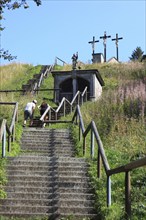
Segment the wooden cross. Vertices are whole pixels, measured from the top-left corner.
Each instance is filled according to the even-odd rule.
[[[118,34],[116,34],[116,38],[112,39],[112,41],[115,41],[116,46],[117,60],[119,60],[118,51],[118,41],[124,38],[120,37],[118,39]]]
[[[104,62],[106,62],[106,39],[111,37],[112,36],[107,36],[106,34],[106,30],[104,33],[104,36],[101,36],[100,39],[103,39],[104,49]]]
[[[88,42],[89,43],[93,44],[92,45],[92,55],[94,55],[94,50],[96,41],[97,42],[99,42],[99,40],[95,40],[95,36],[93,36],[93,40]]]

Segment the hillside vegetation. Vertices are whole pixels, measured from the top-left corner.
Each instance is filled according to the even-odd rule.
[[[81,65],[81,69],[98,69],[105,83],[102,96],[98,101],[85,103],[81,108],[82,115],[85,123],[85,128],[89,124],[91,120],[94,120],[103,143],[110,168],[114,168],[123,165],[140,158],[146,156],[146,63],[132,62],[133,63],[117,64],[105,64]],[[100,182],[96,177],[96,158],[94,158],[91,166],[90,173],[97,197],[97,205],[98,209],[101,214],[103,219],[110,220],[125,219],[124,212],[124,174],[119,174],[112,177],[112,205],[110,209],[106,209],[106,179],[103,172],[101,180]],[[21,88],[22,84],[27,82],[30,76],[40,71],[40,66],[35,67],[25,64],[13,64],[1,67],[0,73],[1,85],[0,89],[17,89]],[[140,168],[131,172],[132,196],[132,220],[146,219],[146,168]],[[23,118],[23,109],[26,102],[35,98],[31,95],[23,96],[19,93],[0,93],[0,102],[8,101],[13,102],[19,102],[19,122],[18,129],[21,133]],[[47,97],[50,105],[53,105],[51,92],[40,93],[34,97],[36,98],[40,104],[43,96]],[[4,106],[0,106],[0,118],[6,118],[10,121],[10,113],[11,111]],[[78,133],[76,126],[73,126],[73,132],[76,143],[78,154],[78,156],[82,156],[82,152],[81,145],[76,138]],[[53,77],[49,76],[45,81],[42,88],[53,88]],[[71,65],[61,67],[55,67],[64,70],[71,70]],[[35,115],[39,114],[37,109]]]
[[[141,63],[127,63],[129,64],[107,65],[109,64],[85,66],[85,68],[97,68],[102,76],[105,83],[102,96],[97,102],[92,102],[85,103],[81,110],[86,127],[92,119],[94,120],[103,143],[110,168],[114,168],[121,166],[130,162],[146,156],[146,65]],[[90,173],[92,177],[94,186],[97,193],[97,197],[99,199],[97,206],[101,205],[101,211],[104,219],[125,219],[124,214],[124,174],[119,174],[112,177],[112,205],[110,209],[103,208],[106,203],[106,179],[103,172],[101,181],[95,178],[96,174],[96,159],[92,165]],[[145,177],[146,168],[142,169],[138,169],[131,172],[132,196],[132,209],[133,219],[146,219],[146,175]],[[78,131],[74,131],[77,136]]]

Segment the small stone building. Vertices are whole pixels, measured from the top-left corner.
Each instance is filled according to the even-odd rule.
[[[92,58],[93,56],[92,61],[94,63],[104,63],[104,57],[102,53],[94,53],[93,55],[92,53]]]
[[[74,69],[70,71],[53,71],[51,72],[54,78],[54,89],[57,89],[54,94],[54,101],[58,103],[62,100],[63,97],[65,97],[70,101],[72,100],[77,91],[83,92],[86,86],[87,88],[87,96],[88,100],[93,101],[97,100],[101,95],[102,91],[102,86],[104,86],[104,82],[100,74],[97,69],[85,70],[78,70]]]

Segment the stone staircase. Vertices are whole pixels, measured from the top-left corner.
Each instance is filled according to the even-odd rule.
[[[0,219],[10,218],[25,219],[44,219],[56,220],[67,219],[71,220],[100,219],[97,215],[94,206],[95,199],[88,175],[87,176],[88,165],[84,158],[74,158],[74,153],[73,142],[70,135],[70,131],[67,129],[57,129],[35,128],[24,128],[21,146],[22,151],[20,155],[16,157],[9,157],[8,159],[7,172],[8,182],[5,188],[8,198],[0,200]]]

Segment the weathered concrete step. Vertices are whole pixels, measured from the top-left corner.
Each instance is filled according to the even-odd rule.
[[[93,220],[99,220],[102,218],[100,217],[98,218],[97,214],[87,214],[89,213],[84,214],[76,213],[78,214],[73,213],[69,214],[71,213],[65,214],[66,213],[61,213],[61,214],[56,211],[56,214],[50,213],[49,212],[43,213],[35,213],[35,217],[39,219],[39,218],[43,219],[44,218],[49,218],[55,220],[68,219],[71,217],[71,220],[86,220],[84,219]],[[11,218],[13,215],[13,218],[18,218],[29,219],[29,220],[34,217],[34,213],[23,213],[23,214],[20,212],[16,212],[11,214],[11,213],[4,212],[0,212],[0,216],[5,216]]]
[[[66,144],[56,144],[56,145],[52,143],[48,144],[47,142],[46,144],[40,143],[32,143],[30,144],[21,144],[21,149],[26,148],[26,149],[30,148],[34,149],[33,148],[43,149],[50,150],[55,150],[56,148],[59,149],[64,149],[62,148],[69,149],[73,149],[74,147],[74,145],[68,144],[64,145]]]
[[[58,165],[42,166],[31,166],[28,164],[25,165],[21,164],[20,164],[18,168],[17,164],[13,165],[13,164],[11,165],[7,165],[6,167],[8,172],[14,172],[18,171],[19,173],[19,171],[26,172],[24,171],[28,172],[30,171],[31,172],[39,172],[43,174],[43,173],[47,174],[52,172],[53,173],[55,174],[56,172],[59,173],[74,172],[81,173],[79,172],[83,173],[81,172],[86,172],[88,168],[88,166],[82,167],[79,165],[78,167],[77,164],[74,168],[71,164],[65,166],[59,165],[58,167]]]
[[[63,132],[58,132],[54,133],[48,132],[44,132],[40,131],[42,132],[24,132],[22,135],[22,139],[27,139],[27,138],[32,140],[34,138],[39,139],[48,138],[46,139],[51,138],[53,140],[57,140],[62,137],[64,139],[68,139],[73,140],[70,133],[67,133],[67,134]]]
[[[69,162],[67,161],[79,162],[86,163],[86,159],[82,158],[70,157],[55,157],[57,156],[53,157],[55,158],[51,157],[36,155],[30,155],[26,153],[26,154],[21,155],[16,157],[7,157],[8,160],[16,161],[17,160],[23,160],[21,159],[25,160],[24,159],[33,161],[37,160],[38,161],[60,161],[58,162],[62,161],[65,162],[65,161]]]
[[[35,216],[38,213],[46,215],[44,214],[46,213],[50,213],[50,214],[55,212],[57,210],[57,206],[56,208],[51,206],[50,207],[46,206],[34,206],[26,205],[22,207],[18,206],[20,205],[16,205],[10,204],[12,205],[0,205],[0,215],[5,215],[3,214],[11,213],[11,215],[12,215],[19,212],[20,213],[23,215],[24,214],[30,214]]]
[[[60,166],[56,165],[47,167],[49,166],[29,166],[28,164],[26,165],[20,164],[18,168],[17,164],[15,165],[11,164],[13,165],[7,165],[7,170],[8,172],[13,171],[11,172],[16,172],[20,170],[20,171],[25,172],[25,171],[28,172],[28,171],[37,172],[44,173],[42,172],[49,174],[49,171],[51,174],[51,172],[55,174],[56,172],[61,173],[71,172],[73,171],[78,173],[82,172],[86,172],[86,171],[88,168],[88,166],[83,167],[79,166],[74,167],[72,166],[66,166],[58,165]]]
[[[53,133],[57,133],[55,132],[62,133],[70,133],[70,130],[65,128],[57,129],[53,128],[55,129],[51,128],[42,128],[44,129],[38,128],[33,128],[27,127],[23,130],[25,130],[25,132],[31,132],[29,131],[34,132],[39,132],[40,134],[40,130],[43,134],[45,132],[49,133],[47,132]]]
[[[62,161],[58,162],[57,161],[55,162],[56,161],[52,162],[53,161],[48,162],[42,161],[43,162],[39,161],[33,161],[19,160],[21,161],[17,160],[19,161],[9,161],[8,165],[11,166],[9,165],[17,166],[15,165],[21,166],[19,165],[34,166],[39,166],[37,167],[41,166],[42,167],[49,166],[47,167],[52,166],[57,169],[60,166],[68,167],[66,166],[73,167],[79,167],[81,168],[86,166],[87,167],[89,166],[87,165],[83,162],[84,163],[76,162],[72,162],[74,161],[68,162],[70,161],[64,162],[63,161],[61,162]]]
[[[30,149],[20,149],[24,152],[25,154],[25,152],[30,154],[34,153],[39,154],[44,154],[42,155],[51,157],[52,155],[52,157],[57,156],[57,157],[60,156],[73,157],[75,155],[75,151],[73,150],[64,150],[66,149],[50,151],[43,149],[34,149],[28,148]]]
[[[32,206],[26,205],[21,208],[20,206],[16,205],[10,205],[12,206],[4,205],[5,206],[0,205],[0,214],[5,213],[11,213],[11,215],[12,215],[19,212],[20,213],[25,215],[26,214],[30,214],[30,213],[35,216],[38,213],[42,214],[41,213],[45,215],[46,213],[55,214],[55,212],[59,214],[60,212],[60,215],[64,215],[64,213],[69,216],[69,215],[74,214],[72,215],[80,214],[84,214],[85,217],[87,213],[88,214],[94,214],[96,213],[94,209],[91,207],[82,207],[74,206],[68,207],[69,206],[60,207],[56,206],[58,205],[51,207],[53,206],[47,207],[49,206]]]
[[[68,172],[65,168],[65,172],[63,168],[63,171],[58,171],[58,168],[55,172],[52,168],[52,171],[45,170],[43,171],[33,170],[27,169],[19,170],[19,167],[15,167],[17,168],[16,170],[8,169],[7,170],[7,175],[11,176],[22,175],[28,175],[41,176],[45,175],[43,176],[55,176],[53,177],[62,176],[85,176],[87,175],[87,171],[86,170],[82,171],[84,170],[79,170],[75,171],[72,167],[72,170],[68,170]]]
[[[40,143],[42,142],[35,143],[33,142],[29,144],[25,143],[23,143],[21,144],[21,148],[28,147],[26,148],[31,147],[35,147],[46,148],[50,149],[49,148],[53,150],[55,148],[72,148],[75,146],[73,144],[67,143],[61,144],[59,143],[55,144],[51,142],[52,143],[45,142],[47,143]]]
[[[77,182],[76,179],[73,183],[73,181],[68,181],[64,182],[60,181],[62,182],[56,181],[57,182],[51,181],[47,182],[37,181],[16,181],[14,182],[15,181],[9,182],[8,180],[7,186],[20,187],[64,187],[68,188],[72,187],[76,188],[74,187],[86,188],[91,186],[92,185],[88,182]]]
[[[0,199],[0,203],[6,206],[11,206],[11,205],[15,206],[19,206],[23,208],[25,205],[34,206],[54,206],[56,205],[60,207],[67,206],[67,208],[74,206],[74,207],[78,207],[82,208],[87,207],[93,207],[95,202],[94,200],[90,200],[72,199],[74,200],[70,199],[69,200],[60,198],[59,199],[55,198],[51,199],[26,199],[9,198],[5,199]]]
[[[34,133],[30,132],[32,133],[28,132],[30,133],[23,133],[22,136],[21,140],[25,140],[24,141],[28,139],[32,141],[33,141],[35,137],[36,140],[43,140],[41,141],[46,140],[50,140],[50,139],[54,141],[59,141],[60,138],[61,140],[61,141],[65,139],[65,140],[72,141],[73,141],[73,140],[70,134],[57,133],[54,135],[48,133],[44,134],[42,132],[38,133]]]
[[[46,181],[51,182],[49,181],[57,182],[55,181],[59,182],[63,182],[61,183],[68,182],[75,182],[75,181],[79,183],[81,183],[86,182],[90,180],[89,177],[75,176],[63,176],[59,175],[53,176],[47,176],[37,175],[39,176],[33,175],[8,175],[7,177],[10,183],[11,182],[22,181],[26,182],[30,181],[34,181],[36,182],[42,180],[40,181],[48,182]]]
[[[71,153],[71,154],[75,152],[73,148],[66,146],[67,147],[63,146],[62,147],[58,146],[57,147],[55,146],[51,146],[55,148],[51,149],[51,147],[39,146],[21,146],[21,151],[25,151],[30,152],[28,151],[33,151],[37,152],[37,151],[41,152],[45,152],[49,154],[52,154],[50,153],[54,154],[55,157],[55,153],[57,154],[61,153],[63,155],[59,155],[61,156],[64,156],[62,153]]]
[[[41,157],[43,155],[44,156],[48,156],[50,157],[53,156],[51,157],[58,156],[56,157],[60,156],[73,157],[75,156],[75,151],[65,151],[61,152],[63,151],[57,152],[51,152],[50,150],[50,152],[43,150],[45,151],[41,150],[35,150],[31,149],[33,150],[23,150],[22,154],[23,153],[26,153],[24,152],[31,154],[35,154],[39,155],[40,153]]]
[[[101,220],[101,219],[100,215],[98,218],[98,215],[93,213],[92,214],[88,213],[74,213],[68,214],[70,213],[64,214],[66,213],[62,213],[59,215],[59,219],[58,217],[54,219],[57,220],[66,219],[70,219],[71,217],[71,220]]]
[[[35,192],[37,193],[19,192],[11,192],[10,194],[10,191],[7,195],[7,199],[13,198],[18,199],[23,199],[21,198],[26,199],[61,199],[59,198],[66,200],[70,199],[73,200],[77,200],[82,199],[83,201],[86,200],[92,200],[96,197],[94,195],[90,193],[91,194],[83,193],[61,193],[55,192],[49,193],[45,192],[47,193],[39,193]]]
[[[70,132],[66,133],[62,132],[54,132],[48,131],[46,130],[45,132],[43,131],[38,132],[34,131],[29,131],[31,132],[27,131],[29,132],[24,131],[22,135],[22,137],[27,137],[25,138],[29,137],[33,137],[40,138],[44,137],[48,138],[46,137],[56,138],[61,137],[65,138],[64,137],[66,138],[71,137],[71,133]]]
[[[81,158],[70,157],[58,156],[50,157],[44,156],[46,157],[40,156],[30,155],[32,156],[26,155],[28,156],[22,155],[24,156],[12,157],[8,157],[9,162],[13,162],[17,161],[15,162],[24,161],[40,162],[50,162],[51,164],[55,163],[53,164],[60,163],[70,163],[74,164],[74,165],[78,163],[86,165],[87,164],[86,160]]]
[[[33,187],[19,186],[5,186],[4,188],[7,193],[13,192],[20,193],[48,193],[48,194],[51,193],[53,194],[54,192],[57,193],[72,193],[70,194],[79,193],[93,193],[93,188],[89,187],[89,186],[85,188],[75,187],[77,188],[71,188],[67,187],[69,188],[59,187],[58,189],[58,186],[44,187],[40,187],[40,188],[32,186]]]
[[[24,132],[22,135],[22,141],[24,138],[24,140],[28,138],[28,139],[33,140],[34,136],[36,140],[40,139],[44,140],[42,139],[51,139],[55,141],[56,140],[60,140],[58,139],[62,137],[62,139],[73,140],[73,139],[70,133],[59,133],[57,132],[52,134],[51,132],[49,133],[50,132],[43,133],[45,132]]]
[[[52,137],[48,135],[38,136],[39,135],[33,136],[35,135],[30,136],[32,135],[28,135],[24,136],[24,134],[21,139],[21,142],[27,143],[32,142],[42,142],[42,143],[46,142],[50,142],[52,141],[54,143],[59,143],[59,140],[62,144],[64,140],[66,143],[74,143],[73,139],[72,138],[68,136],[64,136],[60,135],[61,136]]]
[[[54,156],[59,157],[63,157],[61,156],[66,157],[70,157],[71,158],[75,157],[75,152],[76,151],[72,150],[73,153],[68,155],[66,154],[62,155],[58,154],[54,155],[56,154],[53,155],[51,151],[50,154],[48,151],[44,151],[44,153],[42,150],[38,151],[29,150],[25,151],[27,150],[21,150],[21,155],[27,155],[27,154],[35,156],[36,154],[36,156],[51,157],[56,157]]]
[[[20,142],[24,145],[29,145],[27,146],[38,145],[53,145],[57,146],[58,145],[62,145],[66,146],[67,145],[74,145],[74,143],[72,141],[64,139],[61,137],[62,139],[61,141],[57,140],[59,141],[55,140],[49,139],[44,138],[46,139],[39,139],[35,138],[34,140],[28,139],[28,138]]]

